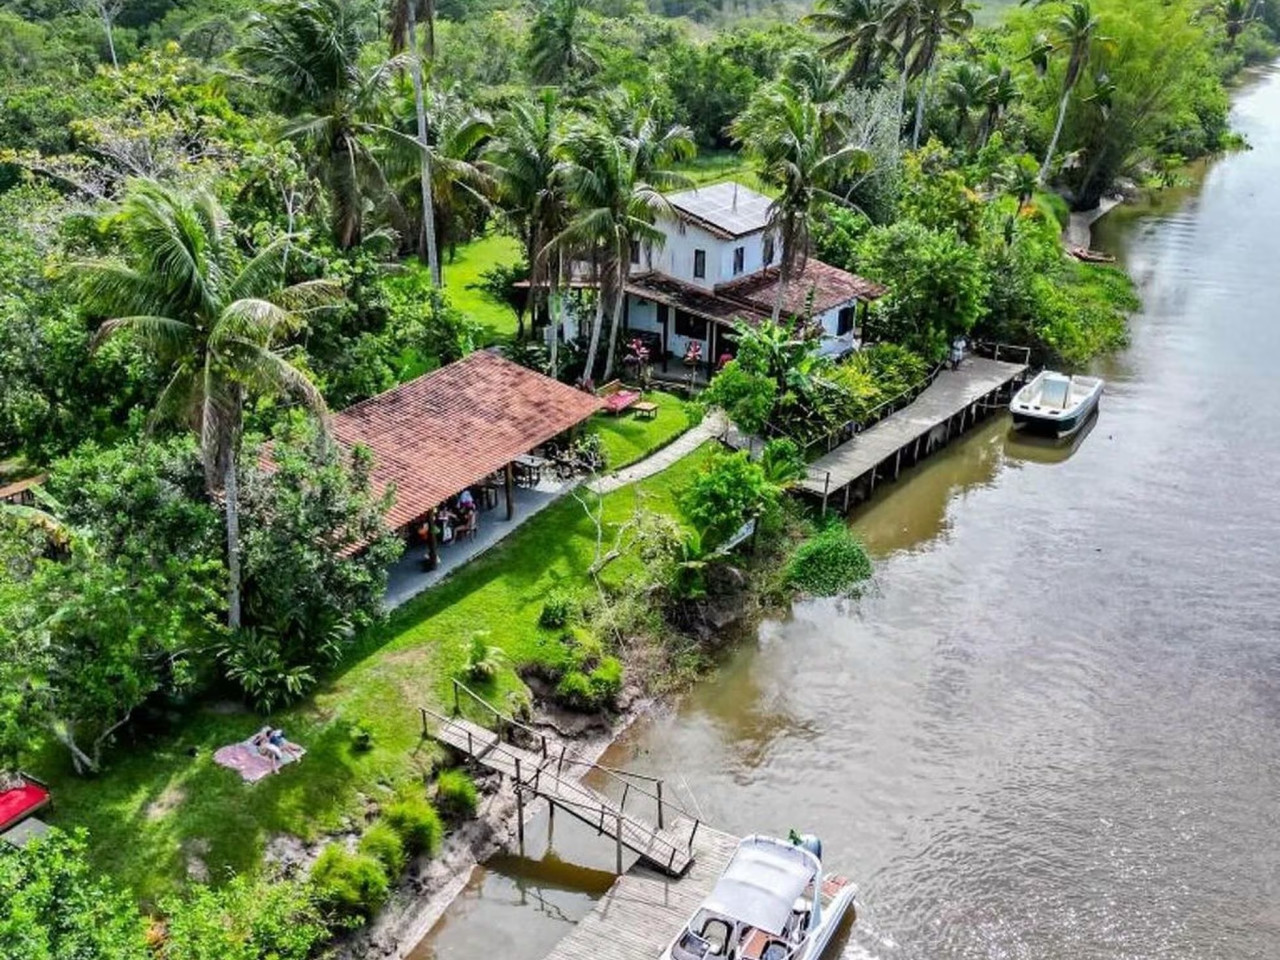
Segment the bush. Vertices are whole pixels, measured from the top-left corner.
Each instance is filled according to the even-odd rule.
[[[404,842],[394,828],[385,822],[379,822],[372,825],[360,840],[358,849],[360,853],[370,855],[380,862],[390,877],[398,877],[404,869],[407,859]]]
[[[311,884],[286,879],[254,880],[240,874],[220,888],[196,885],[182,896],[163,900],[161,908],[166,917],[165,936],[159,955],[165,960],[258,960],[269,957],[275,960],[307,960],[316,946],[330,935],[320,913]]]
[[[600,710],[612,704],[622,689],[623,666],[616,657],[604,656],[592,669],[572,669],[565,672],[557,684],[555,692],[556,699],[563,705],[575,710],[588,711]]]
[[[567,591],[556,589],[548,593],[545,599],[539,619],[539,626],[550,629],[560,629],[567,625],[576,612],[578,604],[574,595]]]
[[[358,724],[351,729],[350,736],[352,749],[358,753],[365,753],[372,749],[373,743],[373,734],[368,728],[361,724]]]
[[[455,769],[441,772],[436,781],[436,798],[439,809],[448,817],[469,817],[474,815],[478,804],[478,796],[475,784],[465,771]]]
[[[622,690],[623,668],[621,661],[617,658],[612,656],[605,656],[588,676],[593,695],[596,699],[598,704],[612,704]]]
[[[383,820],[399,835],[407,854],[412,855],[423,853],[433,855],[438,851],[443,833],[443,827],[438,813],[425,798],[410,795],[391,804],[383,810]]]
[[[479,631],[471,639],[468,650],[466,672],[467,678],[473,682],[484,683],[491,681],[495,678],[505,659],[505,655],[501,648],[487,643],[488,631]]]
[[[310,875],[318,900],[340,920],[356,925],[371,916],[386,901],[389,891],[389,879],[384,865],[374,856],[364,852],[352,853],[336,842],[325,848],[313,866]]]
[[[793,555],[788,565],[786,575],[787,582],[792,586],[818,596],[833,596],[845,593],[857,583],[871,576],[872,567],[863,545],[847,527],[837,523],[829,526],[800,546]]]
[[[581,710],[589,710],[594,709],[594,695],[590,679],[587,674],[577,670],[572,670],[565,673],[558,682],[555,691],[556,699],[564,705],[572,709]]]

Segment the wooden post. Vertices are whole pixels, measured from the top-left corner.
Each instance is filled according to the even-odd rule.
[[[663,781],[659,779],[656,783],[657,805],[657,824],[659,829],[663,829],[664,825],[663,794]]]
[[[518,786],[522,782],[521,769],[521,762],[518,756],[514,758],[515,772],[515,778]]]
[[[622,815],[620,811],[616,816],[616,828],[617,832],[616,847],[616,874],[621,875],[623,871]]]
[[[624,790],[620,805],[620,810],[625,810],[625,803],[629,793],[630,783],[629,781],[624,784]]]
[[[523,792],[517,781],[516,789],[517,811],[517,826],[519,849],[522,856],[524,855],[524,811]]]
[[[506,519],[509,521],[513,519],[514,513],[513,495],[514,481],[514,472],[512,463],[508,462],[505,468],[505,473],[504,482],[506,502]]]
[[[438,547],[435,530],[437,513],[434,508],[428,512],[427,517],[428,560],[430,569],[433,570],[437,569],[439,564]]]
[[[895,455],[894,479],[897,480],[899,476],[900,472],[902,448],[899,448]]]
[[[459,681],[455,678],[452,683],[453,687],[454,700],[453,709],[453,715],[457,717],[460,713],[459,690]]]
[[[688,842],[689,850],[692,852],[694,840],[700,824],[700,821],[695,819],[693,827],[690,834]]]
[[[427,713],[425,708],[419,708],[422,727],[422,738],[425,739],[428,735]]]

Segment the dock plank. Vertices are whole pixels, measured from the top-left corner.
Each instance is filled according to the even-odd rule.
[[[1024,375],[1027,369],[1025,365],[993,360],[981,357],[970,357],[957,371],[943,370],[928,388],[911,404],[886,418],[812,463],[807,477],[800,485],[802,489],[817,496],[841,490],[983,398]]]

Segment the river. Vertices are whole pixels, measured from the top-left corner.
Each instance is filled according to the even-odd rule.
[[[1280,958],[1280,319],[1280,73],[1270,71],[1237,94],[1233,121],[1254,148],[1211,163],[1198,184],[1145,211],[1117,211],[1099,225],[1094,246],[1114,251],[1139,283],[1145,307],[1133,320],[1131,349],[1098,366],[1109,387],[1090,435],[1064,450],[1020,441],[1004,418],[994,419],[881,491],[849,518],[877,556],[875,584],[858,600],[798,602],[787,618],[770,622],[673,710],[636,726],[612,751],[612,761],[662,775],[713,824],[732,833],[812,831],[824,838],[828,862],[861,883],[859,921],[837,951],[847,958],[1071,958]],[[609,874],[570,867],[556,855],[607,871],[613,851],[556,822],[554,853],[483,870],[416,957],[539,960],[608,883]]]

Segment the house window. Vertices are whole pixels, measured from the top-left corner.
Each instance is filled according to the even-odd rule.
[[[705,340],[707,335],[707,321],[689,314],[682,310],[676,309],[675,314],[675,333],[679,336],[691,339]]]
[[[639,240],[632,240],[630,243],[630,260],[632,265],[639,265],[640,263],[641,246]]]
[[[856,310],[855,306],[848,306],[843,308],[839,312],[837,322],[837,336],[844,336],[853,332],[855,324]]]
[[[677,232],[679,236],[685,236],[687,232],[687,223],[682,219],[677,219]]]
[[[772,236],[766,236],[763,240],[763,265],[768,266],[773,263],[775,253],[774,240]]]
[[[742,274],[745,267],[745,247],[740,247],[735,248],[733,256],[733,272],[734,276]]]
[[[706,277],[706,252],[703,250],[694,250],[694,262],[693,273],[694,277],[701,279]]]

